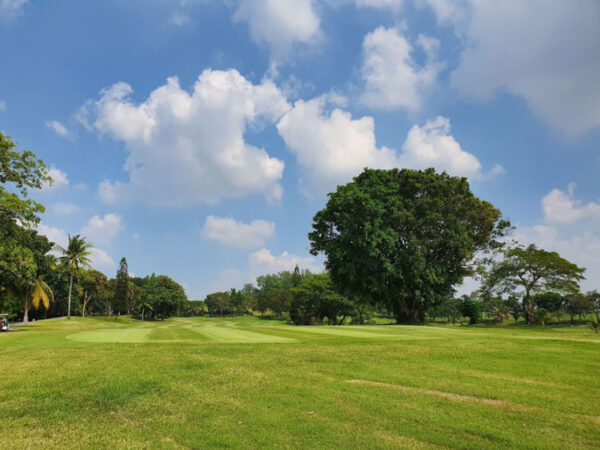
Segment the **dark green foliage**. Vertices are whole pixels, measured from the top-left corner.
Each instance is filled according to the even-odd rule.
[[[558,293],[549,291],[537,294],[536,294],[534,298],[535,306],[538,308],[543,308],[552,313],[561,310],[564,300],[562,295]]]
[[[550,313],[547,309],[543,308],[537,308],[534,312],[534,322],[539,325],[543,325],[542,326],[546,325],[550,318]]]
[[[329,324],[341,324],[348,317],[355,313],[355,306],[350,300],[336,292],[333,287],[329,274],[325,273],[305,276],[297,287],[292,290],[293,296],[289,310],[290,318],[293,323],[297,325],[307,325],[315,323],[322,323],[324,318],[327,318]]]
[[[313,220],[313,230],[309,235],[312,254],[324,253],[327,257],[325,264],[337,289],[350,297],[367,299],[373,304],[383,302],[391,306],[398,322],[423,322],[426,311],[452,295],[454,287],[472,272],[471,262],[476,251],[498,247],[497,238],[503,235],[509,224],[500,218],[502,213],[491,204],[472,195],[467,179],[454,177],[432,170],[379,170],[365,169],[353,182],[338,187],[336,192],[329,194],[329,200],[325,208],[317,213]]]
[[[143,305],[147,305],[146,308],[151,309],[150,314],[153,319],[165,319],[172,316],[177,315],[184,309],[188,300],[183,287],[166,275],[160,275],[156,276],[154,274],[144,279],[144,292],[141,301]]]
[[[115,313],[128,314],[131,310],[129,302],[130,286],[128,270],[128,266],[125,256],[120,261],[119,268],[116,275],[116,282],[113,303],[113,309]]]
[[[480,302],[474,300],[464,295],[461,302],[461,314],[465,317],[469,318],[469,324],[475,324],[481,321],[481,306]]]

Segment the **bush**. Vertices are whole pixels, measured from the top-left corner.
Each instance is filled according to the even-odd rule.
[[[536,324],[544,326],[548,321],[550,317],[550,313],[547,309],[543,308],[539,308],[534,311],[534,320]]]
[[[480,303],[469,298],[465,296],[462,301],[461,306],[461,314],[465,317],[469,317],[469,324],[474,324],[478,323],[481,319],[481,307]]]

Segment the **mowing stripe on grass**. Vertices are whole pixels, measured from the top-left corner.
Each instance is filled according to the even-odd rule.
[[[68,335],[67,338],[74,341],[83,342],[110,343],[140,343],[149,341],[149,335],[152,331],[152,329],[146,328],[133,328],[129,329],[105,329],[85,331]]]
[[[371,330],[360,331],[355,329],[356,328],[339,326],[333,327],[311,326],[295,326],[288,328],[291,332],[297,332],[295,331],[308,333],[323,334],[331,336],[348,337],[373,339],[382,338],[402,338],[406,336],[395,334],[389,334]]]
[[[188,328],[191,330],[204,336],[214,341],[224,343],[281,343],[285,342],[290,343],[299,341],[296,339],[264,334],[258,332],[242,330],[226,326],[215,326],[212,324],[208,324],[201,326],[195,326]]]

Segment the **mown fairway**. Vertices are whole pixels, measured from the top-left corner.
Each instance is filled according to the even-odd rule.
[[[547,448],[600,447],[600,339],[586,328],[567,327],[554,329],[378,326],[350,327],[293,327],[274,321],[253,318],[221,319],[177,319],[152,323],[77,318],[36,322],[26,330],[0,335],[1,380],[0,437],[4,448],[126,447],[133,448],[279,447],[298,448],[425,448],[448,447],[471,448]]]

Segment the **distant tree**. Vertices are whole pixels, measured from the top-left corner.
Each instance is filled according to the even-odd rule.
[[[57,249],[63,254],[60,258],[61,262],[68,268],[70,278],[69,283],[67,316],[69,320],[71,316],[71,305],[73,282],[74,276],[80,266],[86,267],[90,267],[90,260],[92,244],[86,242],[85,238],[79,235],[69,236],[68,237],[68,245],[65,249],[56,245]]]
[[[298,325],[302,324],[306,325],[315,322],[321,323],[326,316],[330,324],[341,324],[344,320],[355,312],[355,305],[345,297],[337,293],[334,289],[328,273],[322,274],[316,274],[304,277],[298,287],[292,289],[293,296],[289,310],[291,319],[293,323]]]
[[[534,298],[535,306],[539,308],[545,308],[549,313],[560,311],[563,305],[564,300],[562,295],[555,292],[548,291],[542,293],[536,294]]]
[[[481,303],[465,295],[461,299],[461,314],[465,317],[469,318],[469,323],[474,324],[478,323],[481,319]]]
[[[296,263],[294,270],[292,274],[292,280],[291,278],[292,287],[297,287],[300,283],[302,280],[302,275],[300,271],[299,267]]]
[[[154,275],[147,277],[144,288],[144,297],[141,301],[151,306],[152,310],[152,317],[163,319],[179,314],[185,307],[188,300],[183,287],[168,276],[162,275]]]
[[[80,269],[79,276],[79,282],[81,287],[82,303],[82,317],[85,317],[86,312],[94,303],[98,303],[100,299],[100,294],[107,282],[107,276],[96,270],[88,270]]]
[[[313,230],[309,235],[312,254],[324,253],[326,257],[325,265],[337,289],[348,297],[369,299],[374,304],[382,301],[391,306],[398,322],[424,322],[426,310],[452,295],[455,286],[461,283],[464,277],[472,273],[475,253],[500,246],[497,238],[504,235],[509,223],[501,219],[501,212],[491,204],[479,199],[471,192],[467,179],[455,177],[429,169],[423,171],[404,169],[381,170],[365,169],[361,174],[329,195],[326,207],[314,216]]]
[[[120,261],[119,267],[116,275],[115,296],[113,304],[113,309],[117,312],[129,314],[131,312],[129,306],[130,288],[130,284],[127,261],[125,257],[122,257]]]
[[[522,311],[522,307],[517,296],[515,295],[509,295],[507,299],[503,301],[505,305],[508,309],[510,313],[513,317],[515,321],[518,321],[521,316]]]
[[[565,304],[567,313],[570,315],[571,321],[574,321],[574,316],[578,315],[580,320],[583,320],[583,315],[590,311],[592,307],[588,298],[582,293],[577,292],[565,295]]]
[[[207,307],[208,311],[211,315],[218,315],[222,316],[231,312],[231,305],[229,293],[225,292],[217,292],[206,295],[208,296],[205,299],[205,303]]]
[[[597,335],[599,330],[600,324],[600,293],[596,290],[587,292],[586,296],[588,300],[590,309],[594,313],[595,317],[595,321],[596,327],[595,325],[594,329]]]
[[[509,293],[514,295],[518,289],[522,294],[522,303],[528,325],[534,323],[535,293],[550,290],[561,292],[577,292],[579,288],[578,281],[582,280],[585,269],[581,268],[561,257],[558,253],[546,251],[532,244],[525,248],[520,246],[504,250],[502,260],[493,262],[484,282],[484,289],[501,293]]]

